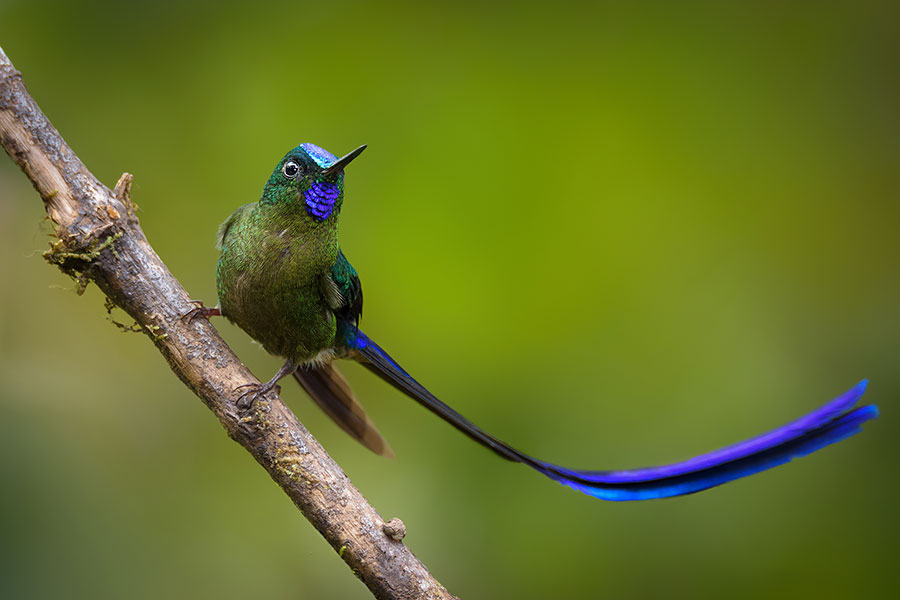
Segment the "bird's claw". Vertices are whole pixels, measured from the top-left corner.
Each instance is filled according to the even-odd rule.
[[[208,318],[212,316],[221,316],[221,310],[216,307],[211,308],[205,307],[202,301],[198,300],[191,300],[190,302],[196,306],[180,317],[189,323],[191,323],[198,318]]]
[[[260,397],[275,389],[280,393],[280,386],[273,382],[265,383],[252,383],[244,384],[235,388],[235,391],[248,388],[238,396],[236,403],[239,408],[244,409],[248,408]]]

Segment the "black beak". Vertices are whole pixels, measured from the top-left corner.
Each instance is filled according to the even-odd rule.
[[[345,155],[323,170],[325,175],[330,176],[341,172],[347,165],[364,151],[367,147],[365,144]]]

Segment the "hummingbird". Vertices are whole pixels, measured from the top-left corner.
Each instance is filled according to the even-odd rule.
[[[864,421],[878,417],[878,408],[870,405],[853,408],[866,389],[866,380],[804,417],[758,437],[675,464],[619,471],[574,470],[531,457],[481,429],[432,394],[359,328],[364,301],[359,275],[339,247],[338,223],[344,200],[345,168],[366,149],[365,144],[340,158],[313,144],[305,143],[291,149],[277,164],[257,201],[237,208],[218,229],[217,246],[220,252],[216,273],[219,306],[210,309],[201,303],[189,313],[190,318],[222,315],[247,333],[268,352],[286,361],[269,381],[243,386],[237,402],[242,409],[277,387],[280,380],[291,375],[338,426],[376,454],[393,456],[393,451],[364,410],[336,365],[337,360],[354,360],[501,458],[527,465],[551,479],[596,498],[614,501],[642,500],[691,494],[774,467],[858,433]]]

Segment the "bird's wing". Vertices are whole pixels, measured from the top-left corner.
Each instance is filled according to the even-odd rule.
[[[683,462],[657,467],[620,471],[595,471],[570,469],[531,457],[482,430],[433,395],[406,372],[381,348],[359,330],[348,342],[348,354],[379,376],[470,437],[507,459],[526,464],[548,477],[591,496],[607,500],[639,500],[677,496],[696,492],[775,467],[839,441],[858,432],[865,421],[877,417],[878,411],[874,405],[853,408],[867,387],[864,381],[822,407],[789,424],[757,437]]]
[[[250,203],[242,206],[233,211],[225,221],[218,228],[216,236],[216,248],[221,251],[224,247],[227,236],[232,226],[246,214],[250,212],[257,203]]]
[[[348,383],[332,361],[321,366],[303,365],[294,373],[294,377],[323,411],[336,422],[339,427],[366,447],[377,454],[393,458],[394,454],[387,441],[383,438],[354,395]]]
[[[317,404],[329,416],[346,432],[376,454],[393,457],[393,452],[355,397],[347,382],[332,362],[319,366],[303,366],[293,375]],[[321,293],[335,315],[339,340],[355,333],[362,308],[362,292],[358,275],[340,250],[337,261],[321,280]]]
[[[361,316],[363,304],[363,295],[360,281],[356,271],[346,258],[340,249],[337,260],[325,277],[322,283],[322,290],[327,302],[334,312],[338,322],[338,327],[352,325],[354,332],[357,327]]]

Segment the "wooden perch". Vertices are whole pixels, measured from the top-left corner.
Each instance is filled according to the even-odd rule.
[[[0,144],[33,183],[55,225],[57,240],[45,254],[46,259],[77,280],[80,289],[93,281],[112,302],[129,314],[157,347],[175,374],[210,408],[229,435],[259,462],[377,599],[454,598],[400,540],[402,524],[384,522],[329,455],[274,392],[260,399],[246,410],[237,408],[235,389],[244,384],[259,383],[206,320],[182,318],[194,307],[189,296],[152,248],[139,225],[129,194],[132,175],[124,174],[112,192],[98,181],[68,146],[26,90],[22,77],[0,48]]]

